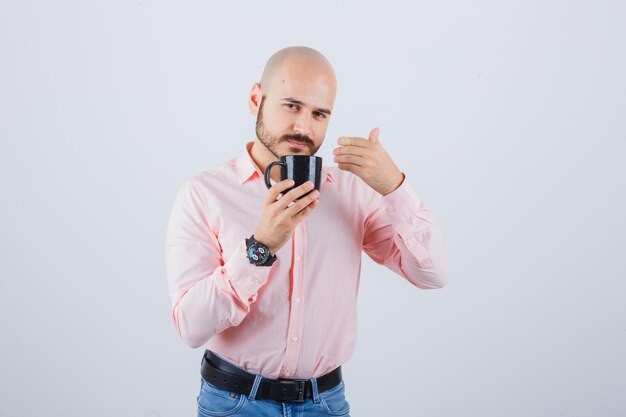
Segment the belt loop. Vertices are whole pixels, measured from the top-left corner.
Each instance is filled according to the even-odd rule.
[[[315,377],[310,379],[311,383],[313,399],[314,403],[318,403],[321,401],[320,400],[317,383],[317,377],[316,379]]]
[[[255,378],[251,391],[248,397],[250,400],[254,400],[256,396],[262,377],[261,375],[256,375]]]

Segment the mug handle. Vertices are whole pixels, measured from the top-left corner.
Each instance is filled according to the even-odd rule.
[[[275,165],[285,166],[284,165],[285,163],[281,160],[277,160],[279,161],[274,161],[267,166],[264,173],[264,178],[266,186],[269,190],[271,188],[270,175],[271,168]]]

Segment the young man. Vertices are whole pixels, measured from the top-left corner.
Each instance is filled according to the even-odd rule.
[[[280,181],[278,169],[271,173],[273,185],[268,192],[262,176],[267,165],[285,155],[314,155],[324,141],[336,94],[336,77],[330,64],[320,52],[306,47],[288,47],[277,52],[268,60],[259,84],[255,82],[249,96],[249,109],[256,118],[256,140],[246,143],[242,153],[219,167],[199,173],[184,183],[176,196],[166,235],[166,262],[173,323],[183,342],[194,348],[203,346],[198,415],[277,416],[289,415],[318,416],[350,414],[340,367],[353,355],[357,326],[356,311],[362,252],[421,289],[443,288],[447,279],[447,259],[440,230],[430,210],[425,208],[407,179],[380,144],[378,127],[372,130],[368,138],[339,137],[333,153],[336,166],[323,166],[320,188],[297,200],[312,189],[310,181],[281,195],[293,185],[289,180]]]

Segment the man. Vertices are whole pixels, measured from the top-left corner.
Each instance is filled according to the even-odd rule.
[[[439,227],[429,209],[425,208],[406,178],[380,144],[378,127],[372,130],[368,138],[340,137],[333,155],[337,166],[323,166],[320,188],[299,199],[313,188],[310,181],[282,194],[294,184],[288,180],[280,181],[278,169],[271,173],[273,186],[268,191],[262,177],[267,164],[289,154],[314,155],[324,140],[336,94],[336,76],[325,56],[308,47],[289,47],[276,52],[267,62],[259,84],[255,82],[249,96],[249,110],[257,117],[255,141],[246,144],[241,155],[214,169],[204,171],[185,182],[177,194],[168,225],[166,240],[166,260],[173,323],[182,340],[192,348],[203,346],[198,415],[277,416],[290,415],[313,416],[350,414],[340,367],[351,357],[356,341],[356,311],[362,251],[421,289],[441,288],[447,281],[447,260]],[[270,252],[261,262],[252,254]]]

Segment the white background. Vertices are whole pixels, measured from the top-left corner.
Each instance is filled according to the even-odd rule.
[[[269,2],[149,1],[1,1],[0,12],[0,257],[0,416],[97,416],[170,417],[195,415],[201,349],[192,350],[180,341],[171,322],[164,263],[164,231],[176,191],[185,180],[240,153],[245,142],[254,139],[254,118],[247,110],[247,94],[273,52],[290,45],[308,45],[327,55],[338,76],[338,94],[327,137],[319,153],[329,165],[338,135],[366,136],[373,127],[381,127],[380,140],[442,227],[450,264],[449,284],[444,288],[424,292],[364,256],[359,306],[359,338],[354,356],[345,366],[346,393],[354,417],[378,416],[481,417],[626,416],[626,202],[626,81],[626,4],[622,1]]]

